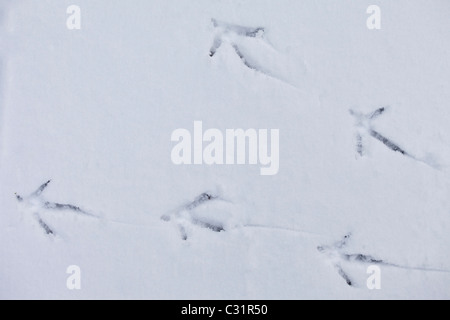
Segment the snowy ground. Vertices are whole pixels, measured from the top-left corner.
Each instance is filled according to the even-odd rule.
[[[35,299],[328,299],[450,299],[450,3],[445,0],[421,1],[248,0],[147,1],[67,0],[0,0],[0,299],[30,298]],[[280,129],[279,173],[271,176],[260,175],[260,165],[173,165],[171,133],[180,127],[193,131],[194,121],[202,121],[204,129]],[[381,8],[381,30],[368,30],[366,9],[374,3]],[[81,268],[81,290],[68,290],[66,269],[73,264]],[[81,7],[81,30],[67,30],[68,5]],[[381,290],[367,289],[367,268],[374,265],[381,269]],[[43,192],[32,193],[51,178]],[[372,112],[383,107],[379,115],[370,119]],[[260,26],[265,31],[247,34]]]

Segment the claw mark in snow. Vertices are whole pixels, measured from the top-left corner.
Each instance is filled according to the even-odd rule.
[[[36,217],[38,220],[39,225],[45,230],[46,234],[51,235],[55,234],[54,233],[52,229],[37,215],[37,213],[36,212]]]
[[[27,197],[23,197],[17,194],[15,194],[17,201],[23,205],[25,211],[31,212],[34,218],[38,223],[40,227],[44,230],[47,235],[54,235],[55,231],[43,220],[40,214],[40,210],[58,210],[56,211],[69,210],[86,216],[97,217],[89,213],[76,206],[69,204],[63,204],[46,201],[40,196],[43,192],[48,186],[51,180],[49,180],[43,184],[35,191]]]
[[[195,209],[197,207],[203,203],[209,201],[213,200],[218,198],[218,196],[212,195],[208,193],[202,193],[202,194],[198,196],[195,200],[187,205],[186,204],[186,209],[189,210]]]
[[[339,263],[336,263],[334,266],[336,269],[339,275],[346,281],[347,285],[352,286],[353,284],[352,280],[349,277],[344,271]]]

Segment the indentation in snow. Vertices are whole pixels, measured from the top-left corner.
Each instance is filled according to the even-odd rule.
[[[232,49],[224,51],[225,55],[231,51],[235,53],[247,68],[282,82],[291,86],[296,87],[293,80],[289,78],[288,73],[292,72],[292,67],[287,58],[274,48],[265,37],[266,31],[264,27],[250,27],[232,24],[212,19],[212,23],[215,30],[215,34],[212,46],[209,51],[209,55],[212,59],[217,53],[222,46],[227,46]],[[296,70],[296,76],[303,73],[305,70]]]
[[[193,201],[181,206],[177,209],[161,217],[162,220],[174,222],[178,227],[182,239],[187,240],[195,227],[205,228],[211,231],[216,232],[226,231],[241,225],[242,217],[239,213],[239,210],[235,207],[231,201],[224,199],[218,192],[204,192],[195,198]]]
[[[356,135],[356,150],[358,154],[362,157],[366,155],[367,148],[365,142],[368,137],[369,136],[381,142],[392,151],[401,153],[401,154],[414,160],[425,164],[436,169],[439,169],[439,165],[430,154],[427,158],[420,158],[411,154],[390,139],[381,134],[373,128],[372,121],[376,119],[380,116],[386,111],[386,107],[382,107],[372,112],[367,114],[360,113],[350,109],[350,114],[355,117]]]
[[[41,217],[41,213],[46,210],[62,211],[67,210],[79,214],[92,217],[96,217],[96,216],[83,210],[79,207],[71,204],[64,204],[46,201],[42,196],[43,191],[47,188],[51,181],[49,180],[43,184],[35,191],[27,197],[23,197],[16,193],[15,195],[17,200],[19,203],[20,210],[27,216],[32,216],[34,220],[38,222],[39,226],[44,230],[47,235],[56,235],[55,230]]]
[[[354,263],[372,265],[378,265],[410,270],[433,272],[440,272],[449,273],[449,270],[425,267],[407,266],[394,263],[366,254],[358,253],[348,253],[346,250],[347,244],[353,234],[349,233],[342,238],[343,239],[331,245],[326,245],[318,246],[316,250],[326,255],[328,259],[341,277],[342,277],[349,286],[356,286],[355,282],[349,274],[348,272],[344,271],[343,266],[344,263]]]

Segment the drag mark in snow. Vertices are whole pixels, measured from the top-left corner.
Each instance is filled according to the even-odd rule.
[[[301,234],[317,236],[326,236],[323,234],[321,234],[303,230],[292,228],[287,227],[275,226],[256,224],[246,224],[241,227],[248,228],[253,228],[271,230],[285,232],[289,232]]]
[[[35,191],[27,197],[22,197],[16,193],[15,195],[18,202],[23,206],[25,213],[31,212],[34,218],[38,223],[40,227],[44,230],[47,235],[55,235],[55,231],[43,220],[39,212],[43,210],[53,210],[58,211],[69,210],[79,214],[92,217],[96,217],[96,216],[85,211],[84,211],[79,207],[74,205],[68,204],[64,204],[46,201],[41,196],[43,192],[48,186],[52,180],[48,180],[47,182],[43,184]]]
[[[350,114],[355,117],[356,122],[355,124],[357,129],[356,138],[356,150],[360,157],[365,156],[365,149],[364,140],[369,136],[381,142],[392,151],[397,152],[416,161],[421,162],[437,170],[439,166],[428,161],[419,158],[406,151],[401,147],[388,138],[384,136],[377,131],[373,129],[372,120],[377,118],[384,113],[386,109],[385,107],[382,107],[368,114],[363,114],[350,109]]]

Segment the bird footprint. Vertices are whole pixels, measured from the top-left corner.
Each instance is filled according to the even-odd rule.
[[[51,181],[49,180],[43,184],[35,191],[28,196],[23,197],[16,193],[15,194],[17,200],[20,204],[23,210],[27,213],[31,213],[35,221],[37,221],[40,227],[44,230],[47,235],[55,235],[55,231],[41,216],[41,212],[47,210],[62,211],[66,210],[71,211],[77,214],[94,217],[96,216],[87,212],[83,210],[79,207],[71,204],[63,204],[54,202],[50,202],[44,199],[42,195],[43,191],[47,188]]]
[[[190,236],[192,227],[198,227],[207,229],[214,232],[220,232],[225,231],[239,224],[236,219],[236,208],[232,207],[232,203],[224,199],[217,194],[209,192],[205,192],[196,197],[194,200],[161,217],[162,220],[174,222],[178,228],[182,239],[187,240]]]
[[[282,82],[291,86],[296,87],[292,82],[289,75],[292,71],[293,67],[286,57],[275,50],[265,37],[266,30],[262,27],[250,27],[232,24],[212,19],[215,35],[212,46],[209,51],[209,55],[212,59],[217,54],[219,49],[224,46],[228,46],[237,56],[247,68]]]

